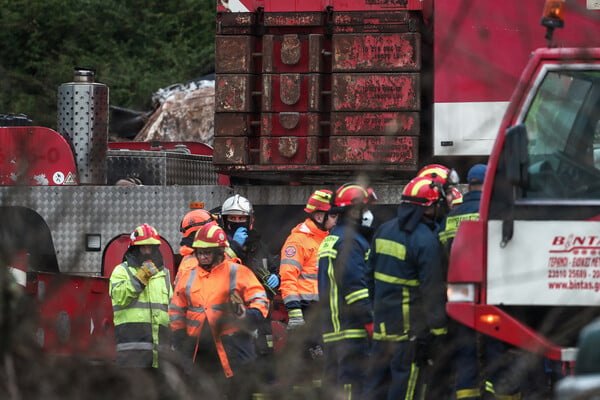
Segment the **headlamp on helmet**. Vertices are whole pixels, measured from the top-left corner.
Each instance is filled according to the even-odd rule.
[[[426,177],[438,183],[445,189],[451,186],[459,184],[459,178],[458,173],[454,170],[440,164],[431,164],[422,168],[417,175],[417,177]]]

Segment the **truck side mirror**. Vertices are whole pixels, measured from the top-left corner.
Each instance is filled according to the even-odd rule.
[[[508,128],[505,135],[504,152],[504,160],[506,167],[506,177],[509,183],[515,186],[526,188],[528,184],[528,166],[529,162],[527,144],[528,146],[527,130],[524,124],[520,124]]]

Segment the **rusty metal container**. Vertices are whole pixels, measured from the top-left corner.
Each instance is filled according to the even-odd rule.
[[[265,35],[262,39],[262,51],[263,61],[262,65],[263,73],[315,73],[324,72],[325,68],[323,50],[324,52],[325,40],[324,35],[318,34],[284,34],[282,35]]]
[[[330,137],[330,149],[329,156],[331,164],[392,164],[400,170],[404,169],[408,170],[417,168],[418,152],[418,137],[412,136],[340,136],[340,137]]]
[[[267,74],[263,75],[262,106],[262,112],[274,111],[281,112],[285,111],[298,112],[310,111],[315,112],[321,111],[322,107],[322,83],[320,74],[298,74],[291,73],[287,74]]]
[[[224,164],[229,165],[242,166],[250,164],[252,162],[251,153],[252,153],[251,149],[257,147],[256,140],[251,140],[246,137],[215,137],[214,144],[213,164],[218,165]]]
[[[261,117],[261,137],[276,136],[320,136],[323,131],[323,119],[326,118],[322,114],[316,113],[282,112],[278,113],[263,113]]]
[[[217,35],[215,41],[215,71],[219,74],[232,74],[236,73],[245,74],[252,74],[260,72],[260,59],[257,60],[255,52],[255,36],[229,35]]]
[[[276,2],[267,3],[253,18],[240,14],[239,20],[226,13],[219,17],[216,60],[215,166],[224,173],[257,174],[290,171],[334,175],[364,168],[380,168],[386,172],[415,170],[418,163],[421,101],[421,28],[419,18],[410,13],[405,0],[367,5],[362,4],[359,12],[351,6],[327,9],[324,1],[304,2],[295,9],[287,2],[283,11]]]
[[[420,131],[420,114],[417,112],[331,112],[331,135],[335,136],[352,135],[383,135],[418,136]]]
[[[256,80],[256,76],[248,74],[224,74],[222,75],[217,75],[215,81],[215,112],[252,112],[256,110],[256,105],[253,98],[253,93],[255,90]]]
[[[332,42],[333,53],[332,66],[333,72],[393,72],[418,71],[421,67],[421,35],[417,33],[363,33],[359,34],[341,34],[333,35]]]
[[[363,11],[334,11],[332,14],[332,24],[331,29],[334,34],[341,33],[374,32],[388,32],[399,33],[418,30],[419,21],[407,11],[403,10],[391,10],[389,11],[371,11],[367,12]]]
[[[317,164],[319,147],[318,138],[314,137],[306,137],[288,136],[286,137],[262,137],[260,140],[260,163],[270,165],[290,164],[299,165],[313,165]]]
[[[214,127],[215,137],[240,136],[253,136],[260,125],[260,121],[253,121],[257,116],[253,113],[228,113],[220,112],[214,114]]]

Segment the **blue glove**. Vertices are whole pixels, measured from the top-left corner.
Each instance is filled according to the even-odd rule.
[[[239,227],[234,234],[233,239],[233,240],[241,246],[243,246],[247,240],[248,236],[247,228],[245,227]]]
[[[279,277],[275,274],[271,274],[268,278],[266,284],[271,288],[275,288],[279,285],[280,281]]]

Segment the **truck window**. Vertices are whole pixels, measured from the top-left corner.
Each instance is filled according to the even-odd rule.
[[[524,119],[528,134],[529,172],[529,185],[521,194],[522,198],[600,199],[600,111],[600,71],[568,70],[548,71],[541,82]]]

